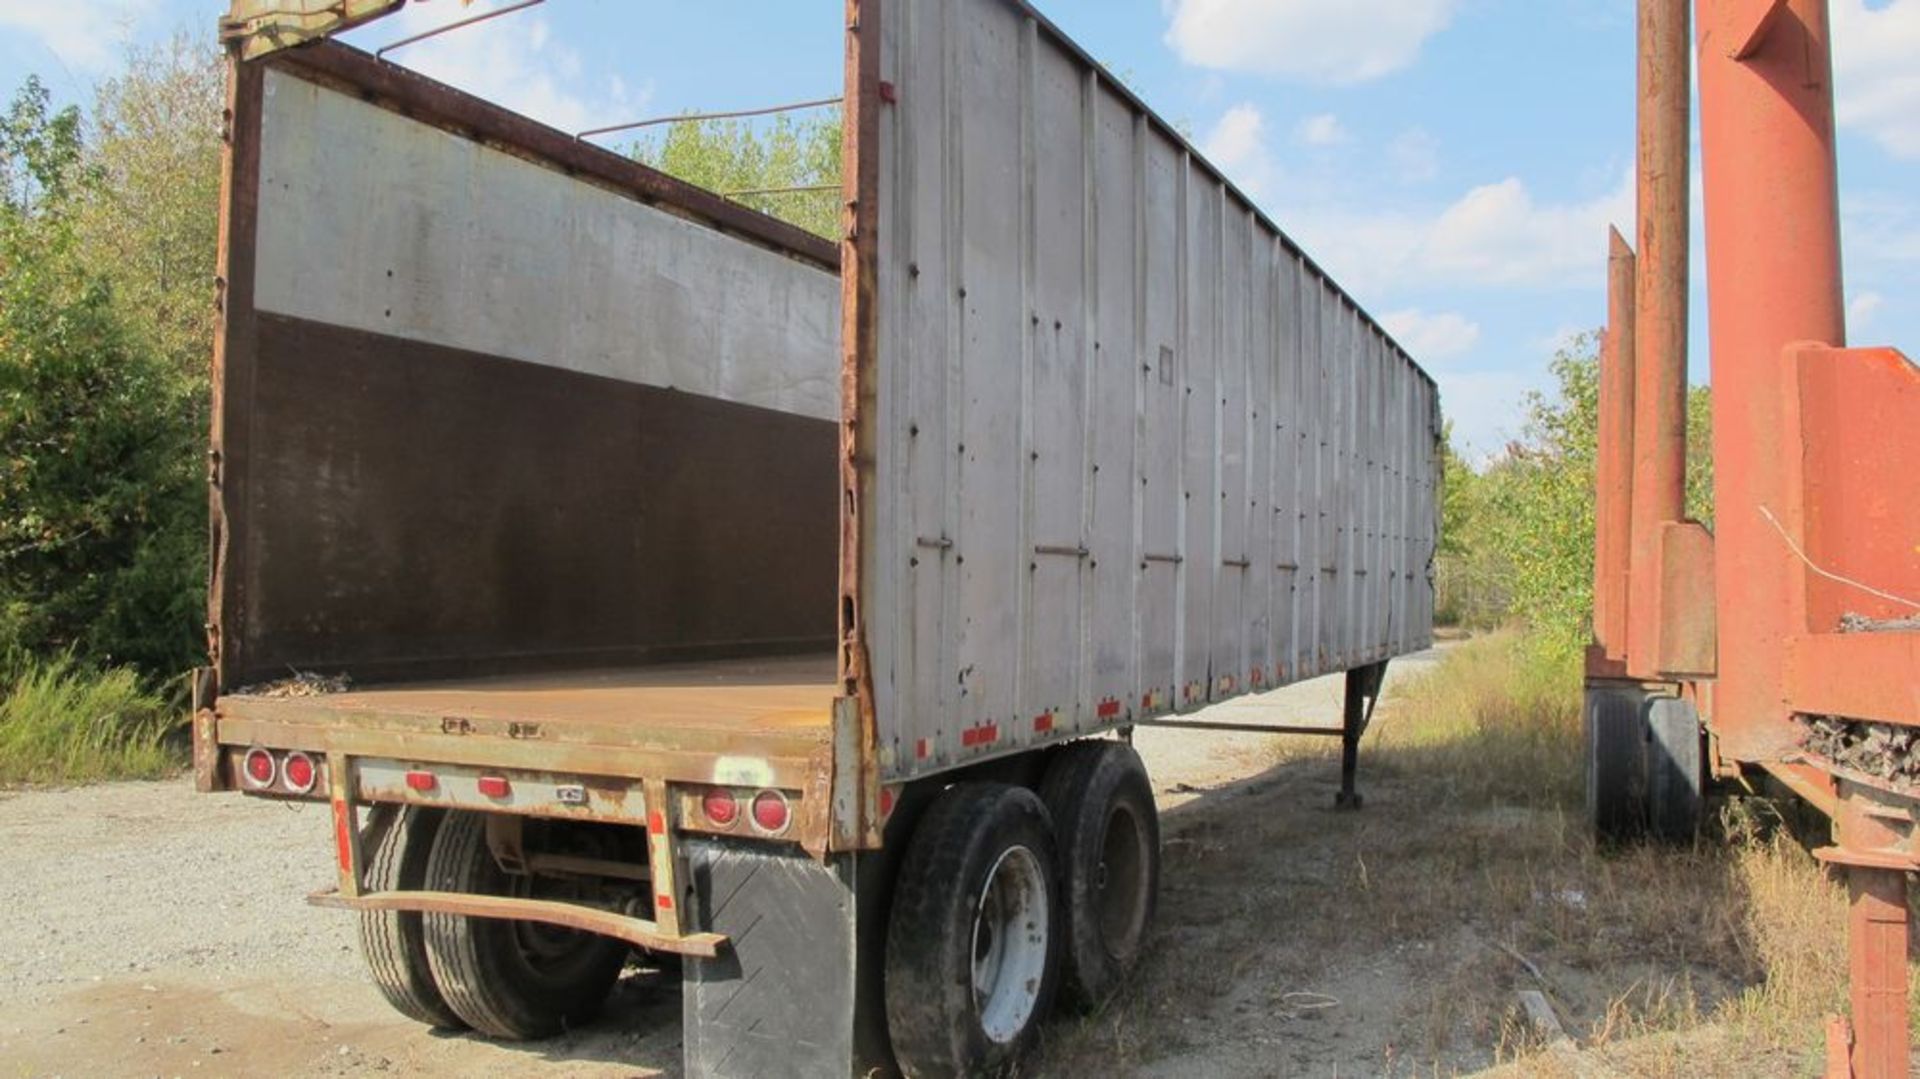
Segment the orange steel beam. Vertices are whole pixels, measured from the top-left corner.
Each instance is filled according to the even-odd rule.
[[[1608,324],[1602,339],[1596,473],[1596,543],[1594,581],[1594,635],[1607,659],[1621,661],[1626,658],[1628,609],[1634,401],[1635,385],[1635,253],[1617,229],[1609,229]]]
[[[1690,131],[1691,103],[1688,0],[1639,0],[1638,229],[1635,326],[1631,514],[1626,668],[1635,677],[1658,677],[1662,599],[1660,563],[1663,524],[1684,517],[1689,248]]]
[[[1796,745],[1783,661],[1789,639],[1806,632],[1805,570],[1784,538],[1804,544],[1800,425],[1788,346],[1799,341],[1844,345],[1830,50],[1826,0],[1787,0],[1782,4],[1735,0],[1700,0],[1697,22],[1709,320],[1714,408],[1717,677],[1711,721],[1725,755],[1750,762],[1777,759]]]

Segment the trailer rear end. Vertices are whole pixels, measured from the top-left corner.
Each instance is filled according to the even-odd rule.
[[[1347,295],[1180,137],[1024,3],[978,0],[932,8],[867,0],[847,9],[845,231],[837,246],[325,37],[396,6],[239,3],[226,25],[233,53],[212,468],[215,538],[211,655],[196,701],[196,768],[203,788],[331,802],[339,879],[313,901],[359,912],[372,980],[400,1010],[426,1023],[531,1037],[591,1016],[631,948],[683,955],[689,1074],[950,1073],[1011,1063],[1055,1002],[1092,1007],[1126,978],[1151,923],[1159,832],[1147,775],[1122,735],[1232,696],[1348,670],[1346,782],[1387,659],[1429,644],[1440,432],[1434,384]]]

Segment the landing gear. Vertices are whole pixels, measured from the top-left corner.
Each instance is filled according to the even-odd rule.
[[[1387,663],[1382,662],[1347,671],[1345,678],[1345,698],[1343,711],[1341,788],[1336,796],[1336,809],[1355,810],[1362,808],[1363,800],[1356,788],[1359,743],[1369,725],[1384,679]]]

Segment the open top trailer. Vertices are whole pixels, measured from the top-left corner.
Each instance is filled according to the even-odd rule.
[[[963,1074],[1010,1064],[1055,1000],[1091,1006],[1126,978],[1151,922],[1160,850],[1151,787],[1124,734],[1237,695],[1346,670],[1345,801],[1353,806],[1353,754],[1388,659],[1430,644],[1440,433],[1435,385],[1379,326],[1198,153],[1031,7],[1014,0],[861,0],[846,6],[844,232],[836,245],[327,37],[400,7],[399,1],[237,0],[224,26],[231,59],[213,451],[212,665],[197,682],[195,766],[202,788],[332,803],[340,879],[314,902],[359,911],[369,972],[394,1006],[425,1023],[534,1038],[592,1015],[633,947],[683,955],[689,1075]]]

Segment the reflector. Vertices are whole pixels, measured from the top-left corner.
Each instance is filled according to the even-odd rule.
[[[756,795],[752,804],[752,819],[757,828],[768,833],[778,833],[785,830],[789,822],[790,816],[788,803],[784,795],[777,791],[765,790]]]

